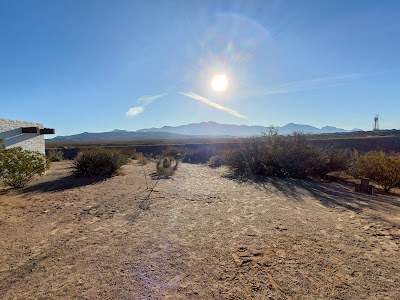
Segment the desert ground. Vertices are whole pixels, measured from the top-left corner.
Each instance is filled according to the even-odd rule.
[[[141,167],[134,162],[123,167],[121,174],[111,178],[83,180],[70,177],[71,162],[66,161],[53,164],[46,175],[34,181],[22,191],[0,188],[0,299],[400,299],[400,198],[392,195],[367,195],[355,193],[352,187],[343,184],[311,181],[273,179],[265,181],[247,181],[234,177],[224,168],[212,169],[203,165],[181,164],[173,178],[154,180],[148,175],[155,167],[151,164]]]

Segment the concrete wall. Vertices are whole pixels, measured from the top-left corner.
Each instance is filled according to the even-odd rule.
[[[22,133],[21,127],[34,127],[43,128],[42,124],[38,123],[19,121],[4,119],[0,119],[0,139],[2,139],[4,144],[6,148],[19,146],[26,150],[36,151],[45,154],[45,146],[44,135],[40,135],[39,133]]]

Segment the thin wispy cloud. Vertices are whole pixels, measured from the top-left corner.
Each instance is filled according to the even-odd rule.
[[[351,74],[346,74],[334,76],[316,78],[305,80],[291,82],[269,87],[264,88],[260,89],[255,89],[251,91],[245,92],[243,96],[255,96],[253,97],[271,95],[275,94],[290,93],[301,91],[319,89],[328,88],[343,85],[347,83],[348,81],[356,79],[367,76],[367,74],[357,73]]]
[[[192,92],[179,92],[180,94],[190,98],[208,105],[217,109],[228,113],[236,117],[244,119],[247,118],[247,117],[232,109],[225,107],[206,98]]]
[[[134,117],[138,116],[140,114],[144,111],[144,107],[148,105],[154,101],[167,95],[167,93],[162,93],[164,94],[154,95],[148,95],[142,96],[137,99],[137,103],[141,104],[142,105],[131,107],[125,114],[126,116],[131,118]]]
[[[142,104],[143,105],[147,105],[159,98],[163,97],[168,94],[166,93],[162,93],[164,94],[154,95],[146,95],[138,98],[137,101],[137,102]]]

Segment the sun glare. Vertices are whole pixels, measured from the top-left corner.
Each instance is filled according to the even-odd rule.
[[[222,92],[226,90],[228,86],[228,80],[226,75],[224,74],[218,74],[214,75],[211,81],[211,85],[213,90],[217,92]]]

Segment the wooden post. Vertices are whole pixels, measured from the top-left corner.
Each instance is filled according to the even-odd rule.
[[[369,182],[370,180],[366,178],[361,178],[361,192],[365,193],[369,193]]]

